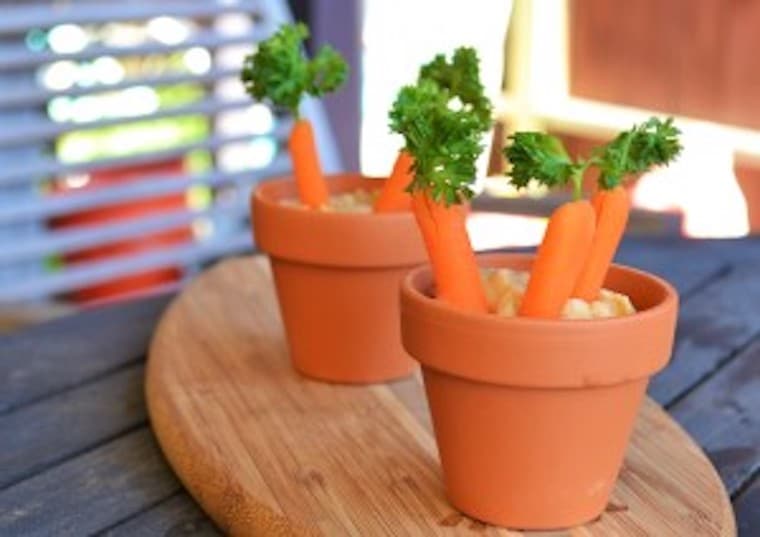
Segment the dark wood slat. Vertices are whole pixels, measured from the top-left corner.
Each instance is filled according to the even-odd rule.
[[[726,262],[719,257],[705,257],[701,251],[692,251],[686,248],[654,246],[651,242],[631,241],[624,244],[616,258],[616,262],[634,267],[657,275],[665,279],[674,286],[681,295],[691,295],[713,277],[717,275],[727,267]]]
[[[760,330],[760,278],[756,277],[760,269],[760,262],[752,262],[733,267],[730,272],[701,290],[682,305],[679,319],[676,346],[672,361],[666,370],[653,379],[649,393],[662,404],[668,405],[681,396],[697,383],[715,372],[723,360],[748,343]]]
[[[666,279],[678,289],[679,293],[689,295],[700,289],[710,277],[731,266],[760,261],[760,238],[752,238],[716,240],[692,240],[680,238],[644,239],[627,237],[624,241],[616,258],[617,262],[625,264],[658,274]]]
[[[150,431],[145,428],[124,436],[106,445],[70,460],[63,464],[6,489],[0,493],[0,535],[49,536],[54,535],[58,537],[87,535],[107,528],[162,501],[180,490],[180,485],[165,462]]]
[[[737,520],[738,532],[740,536],[751,536],[760,535],[760,478],[754,481],[752,485],[739,496],[734,503],[735,512]]]
[[[686,259],[694,260],[716,258],[728,263],[742,261],[760,260],[760,237],[750,237],[738,239],[710,239],[706,240],[698,239],[670,238],[648,238],[626,237],[621,248],[621,253],[625,255],[635,252],[640,258],[652,258],[676,256],[676,259],[682,256],[687,256]]]
[[[141,362],[156,323],[170,297],[160,297],[98,309],[42,325],[0,339],[0,485],[43,471],[0,492],[0,535],[82,535],[107,529],[111,535],[141,535],[164,534],[216,535],[215,529],[173,477],[147,429],[140,429],[51,468],[54,463],[138,425],[144,419]],[[683,306],[678,345],[671,368],[653,383],[653,393],[662,401],[673,401],[700,381],[705,382],[674,405],[673,412],[689,427],[702,427],[704,438],[697,435],[729,483],[741,484],[757,465],[756,452],[724,450],[760,445],[760,425],[757,399],[759,374],[747,364],[760,362],[756,344],[720,368],[722,361],[748,342],[760,328],[760,282],[756,276],[760,267],[760,240],[702,241],[627,239],[618,258],[621,262],[663,275],[688,296]],[[740,495],[736,503],[740,527],[758,528],[759,485],[755,483]],[[734,404],[756,414],[748,417],[730,413]],[[720,273],[727,265],[732,271]]]
[[[732,494],[748,480],[753,473],[760,469],[760,341],[753,344],[712,377],[671,408],[671,413],[703,448],[711,459]]]
[[[720,257],[735,264],[747,262],[760,261],[760,236],[754,235],[749,237],[738,239],[710,240],[702,241],[697,240],[685,241],[681,241],[689,244],[693,244],[702,251],[703,258]]]
[[[746,257],[743,253],[752,249],[746,247],[746,241],[713,241],[699,242],[680,239],[644,239],[628,237],[624,240],[614,262],[651,272],[669,281],[681,295],[689,295],[697,291],[713,278],[726,270],[732,260]],[[532,252],[532,248],[514,248],[507,251]],[[760,252],[760,240],[755,245]]]
[[[0,431],[12,431],[12,434],[0,434],[0,490],[9,484],[83,451],[145,422],[146,414],[143,393],[144,366],[136,365],[92,383],[24,407],[0,417]]]
[[[93,309],[84,313],[37,326],[18,333],[0,338],[0,414],[49,394],[66,389],[140,358],[146,350],[155,325],[171,296],[160,296],[147,299]]]
[[[198,537],[214,537],[222,534],[187,492],[182,492],[126,521],[102,533],[101,536],[116,537],[150,536],[154,535]]]

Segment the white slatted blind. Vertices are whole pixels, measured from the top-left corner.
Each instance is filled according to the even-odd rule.
[[[117,2],[33,3],[3,7],[0,29],[0,303],[59,297],[131,274],[168,266],[179,268],[186,277],[210,259],[249,248],[248,199],[251,187],[261,178],[288,172],[291,164],[283,146],[290,120],[250,101],[237,78],[243,55],[290,17],[284,2],[259,0],[142,0]],[[326,171],[340,170],[340,162],[321,105],[308,101],[303,112],[314,122]],[[135,248],[104,254],[103,247],[125,241],[138,242],[163,231],[183,229],[189,237],[149,249]],[[131,217],[114,219],[108,212],[122,213],[128,203]],[[147,210],[159,199],[168,200],[159,210]],[[101,249],[97,255],[81,256],[83,250]],[[95,207],[108,216],[92,217]],[[80,225],[88,213],[89,224]]]

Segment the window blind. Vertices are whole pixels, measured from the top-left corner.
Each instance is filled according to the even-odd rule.
[[[284,2],[260,0],[174,1],[145,1],[125,2],[32,3],[5,7],[0,22],[0,173],[0,302],[9,303],[54,298],[71,299],[80,290],[164,267],[175,267],[184,278],[214,258],[251,248],[248,212],[250,190],[261,178],[289,173],[291,164],[283,145],[291,120],[264,105],[251,103],[237,77],[242,59],[260,41],[292,18]],[[342,168],[324,111],[317,101],[306,100],[302,111],[314,124],[323,166],[329,172]]]

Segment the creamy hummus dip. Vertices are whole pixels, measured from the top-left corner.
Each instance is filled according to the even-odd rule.
[[[373,204],[379,193],[377,190],[369,190],[359,189],[354,191],[332,194],[329,198],[327,204],[320,208],[321,211],[326,212],[361,213],[371,213],[373,210]],[[299,207],[304,207],[298,199],[292,198],[280,201],[284,205]]]
[[[488,268],[480,270],[490,311],[501,316],[508,317],[516,316],[518,310],[529,279],[529,273],[525,271],[519,271],[506,268]],[[590,302],[577,298],[572,298],[567,301],[562,313],[562,319],[590,319],[607,318],[631,315],[636,311],[628,296],[604,288],[596,301]]]

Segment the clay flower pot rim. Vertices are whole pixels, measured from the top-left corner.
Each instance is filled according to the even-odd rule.
[[[389,221],[396,221],[405,220],[413,216],[411,211],[369,212],[338,212],[317,210],[304,207],[287,205],[280,203],[284,198],[274,195],[269,191],[284,183],[294,183],[293,176],[289,175],[264,180],[257,185],[253,194],[258,203],[283,211],[303,213],[319,214],[321,218],[347,223],[364,220],[374,217],[380,217]],[[361,174],[347,173],[328,174],[324,176],[327,181],[344,180],[351,178],[357,178],[362,181],[375,181],[378,185],[372,190],[380,190],[386,178],[377,176],[366,176]],[[350,192],[350,189],[339,188],[335,191],[331,190],[331,194],[336,193]]]
[[[402,293],[416,301],[421,301],[441,314],[464,320],[477,320],[498,325],[509,324],[543,326],[549,327],[570,326],[577,328],[583,328],[597,325],[604,323],[611,326],[630,323],[633,319],[642,320],[660,315],[666,310],[672,308],[678,299],[677,291],[665,280],[653,274],[623,264],[612,264],[614,268],[648,279],[651,283],[661,287],[665,298],[656,305],[626,316],[595,319],[545,319],[515,316],[510,318],[491,313],[477,313],[464,311],[428,295],[419,288],[421,283],[430,278],[431,269],[429,265],[424,265],[416,268],[409,272],[402,282]],[[492,260],[509,258],[513,260],[532,260],[535,254],[519,253],[485,253],[477,255],[478,260]]]
[[[425,294],[433,283],[429,267],[416,268],[402,281],[401,296],[402,340],[409,354],[427,368],[476,382],[533,388],[586,388],[598,386],[610,386],[648,377],[665,367],[671,355],[673,333],[678,307],[677,292],[664,281],[645,272],[614,265],[608,277],[609,287],[628,293],[642,312],[613,319],[575,320],[522,318],[461,311]],[[479,265],[487,267],[509,267],[523,270],[529,267],[533,256],[524,254],[487,254],[478,256]]]
[[[280,200],[297,197],[296,183],[291,176],[285,176],[278,179],[262,181],[257,187],[251,198],[254,239],[258,247],[272,257],[302,263],[336,267],[361,267],[366,268],[403,267],[407,269],[424,263],[427,256],[414,216],[411,211],[377,215],[373,213],[347,213],[327,212],[283,205]],[[382,184],[373,179],[369,179],[357,173],[345,173],[325,176],[329,193],[350,191],[359,188],[371,189]]]

